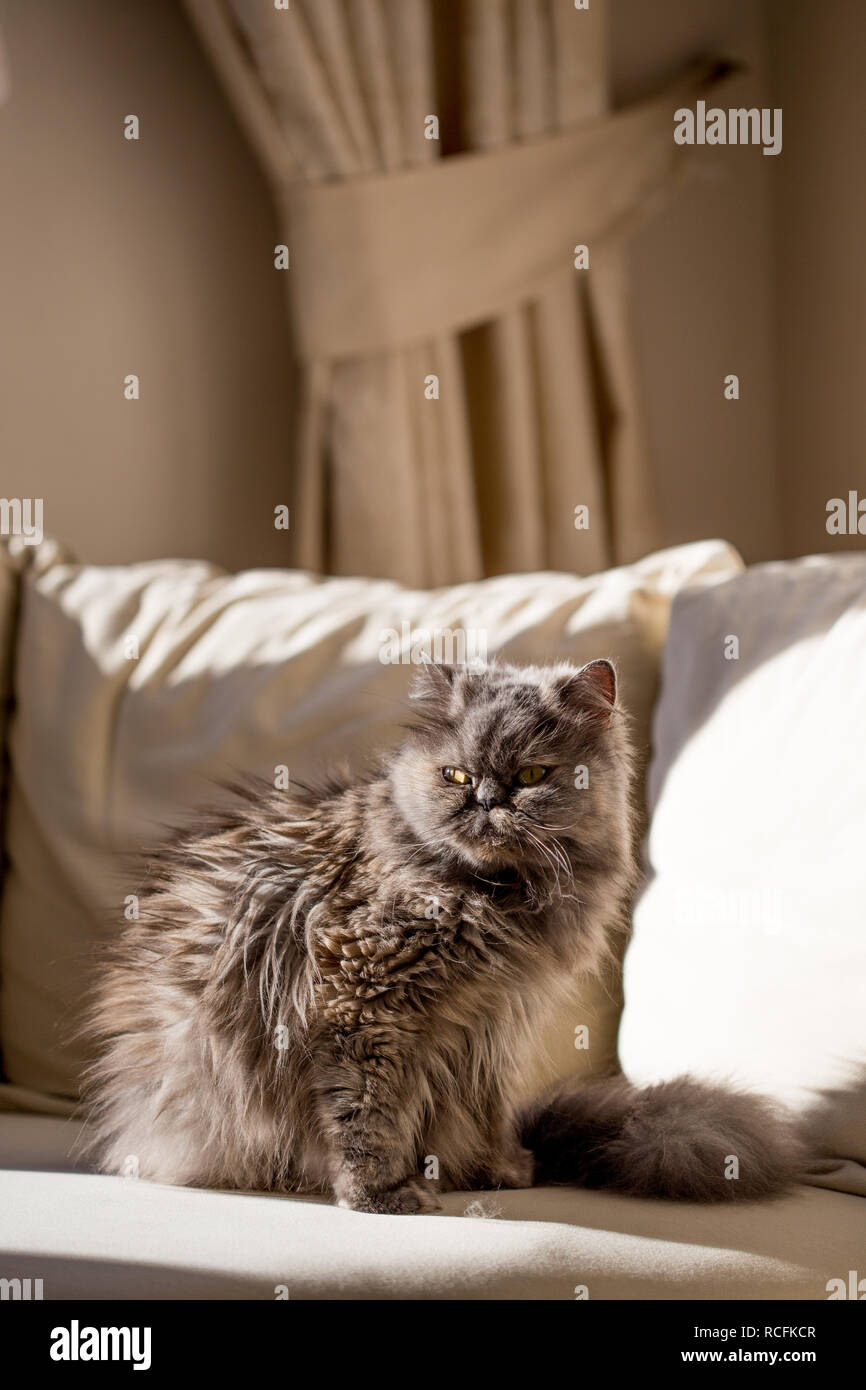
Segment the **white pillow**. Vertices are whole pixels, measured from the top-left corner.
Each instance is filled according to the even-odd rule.
[[[866,1160],[866,556],[854,554],[762,565],[698,591],[683,591],[674,603],[654,730],[655,749],[649,779],[648,885],[638,904],[625,967],[625,1008],[620,1035],[620,1059],[628,1076],[647,1082],[686,1071],[709,1078],[725,1078],[774,1095],[800,1113],[812,1115],[820,1145],[842,1158]]]
[[[4,871],[3,834],[6,794],[6,764],[7,726],[13,702],[13,671],[18,622],[21,576],[29,566],[34,572],[41,571],[66,557],[55,543],[47,541],[34,546],[17,536],[0,536],[0,886]]]
[[[139,880],[122,860],[187,820],[191,807],[214,800],[213,781],[246,770],[272,778],[281,764],[296,778],[315,777],[328,761],[345,758],[359,768],[371,750],[399,742],[413,664],[382,663],[389,652],[388,630],[461,631],[520,663],[611,656],[619,665],[624,702],[634,715],[638,741],[645,749],[672,592],[696,572],[737,569],[740,557],[720,541],[665,552],[635,565],[583,579],[558,573],[509,576],[427,593],[408,591],[389,581],[317,578],[304,573],[267,570],[230,575],[202,563],[160,562],[111,568],[60,563],[24,581],[16,673],[17,711],[11,733],[12,780],[8,824],[9,867],[2,910],[2,1045],[7,1079],[45,1092],[74,1095],[83,1059],[81,1046],[65,1042],[75,1023],[93,943],[116,923]],[[575,993],[575,1002],[539,1044],[539,1083],[585,1064],[604,1068],[614,1059],[619,979]],[[589,1024],[590,1054],[574,1051],[575,1027]]]

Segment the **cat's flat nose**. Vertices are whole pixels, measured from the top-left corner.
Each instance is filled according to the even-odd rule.
[[[494,782],[483,778],[477,789],[476,796],[476,803],[487,812],[504,801],[504,791]]]

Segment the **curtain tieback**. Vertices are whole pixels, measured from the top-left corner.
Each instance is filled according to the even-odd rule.
[[[305,359],[330,360],[367,355],[457,332],[496,318],[508,309],[533,300],[550,280],[572,266],[575,244],[593,247],[632,221],[665,188],[689,151],[675,144],[673,113],[718,83],[731,70],[727,65],[704,63],[692,68],[653,98],[555,135],[508,145],[491,151],[450,156],[422,167],[325,183],[279,182],[277,190],[286,214],[290,254],[288,289],[298,352]]]

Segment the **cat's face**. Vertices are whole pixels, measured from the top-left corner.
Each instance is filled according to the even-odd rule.
[[[416,685],[414,696],[419,702],[419,722],[391,772],[397,806],[416,835],[429,846],[448,849],[478,873],[511,867],[562,868],[563,842],[580,838],[580,822],[591,812],[593,766],[603,754],[615,698],[615,673],[609,661],[596,661],[579,670],[565,665],[548,668],[489,667],[482,669],[429,666]]]

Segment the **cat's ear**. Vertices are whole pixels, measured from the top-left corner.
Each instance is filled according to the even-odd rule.
[[[450,704],[460,668],[454,664],[438,663],[424,658],[422,668],[411,684],[409,694],[411,699],[444,706]]]
[[[612,663],[606,659],[597,659],[586,664],[561,684],[558,691],[560,698],[567,707],[588,715],[605,728],[608,724],[616,703],[617,685],[616,672]]]

